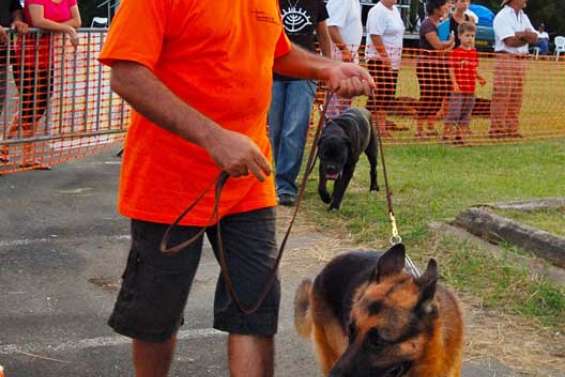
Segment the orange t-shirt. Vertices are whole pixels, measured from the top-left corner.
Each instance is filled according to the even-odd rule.
[[[271,152],[267,129],[267,113],[271,98],[272,72],[274,59],[289,52],[292,46],[283,31],[276,0],[222,0],[218,1],[186,0],[123,0],[111,25],[100,59],[103,64],[110,65],[116,61],[133,61],[148,67],[169,89],[188,104],[223,127],[250,136],[270,162]],[[171,224],[185,207],[189,204],[218,177],[220,170],[205,150],[154,124],[134,111],[126,139],[119,193],[119,211],[126,216],[142,220]],[[252,175],[241,178],[230,178],[223,191],[220,206],[220,216],[243,212],[276,205],[273,176],[261,183]],[[208,226],[214,198],[212,189],[181,224],[199,226]]]

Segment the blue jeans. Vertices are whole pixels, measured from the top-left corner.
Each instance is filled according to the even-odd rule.
[[[269,115],[269,130],[276,170],[276,180],[277,194],[280,196],[284,194],[296,196],[297,192],[296,179],[299,173],[302,161],[312,106],[316,91],[316,84],[311,81],[302,80],[296,81],[275,81],[273,82],[272,99]]]

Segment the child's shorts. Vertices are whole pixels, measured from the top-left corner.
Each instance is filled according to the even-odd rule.
[[[445,121],[445,123],[449,124],[465,126],[469,125],[472,113],[475,103],[475,95],[472,93],[464,93],[458,92],[456,93],[451,93],[449,98],[449,102],[448,111]]]

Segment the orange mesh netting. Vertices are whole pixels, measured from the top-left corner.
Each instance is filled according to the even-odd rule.
[[[453,95],[453,85],[449,72],[451,66],[465,64],[450,58],[449,52],[438,53],[413,49],[403,49],[400,67],[397,71],[383,68],[381,62],[360,56],[355,61],[367,67],[377,82],[379,88],[371,98],[362,97],[352,100],[340,99],[335,104],[334,115],[348,106],[363,106],[372,112],[374,126],[380,128],[385,144],[450,143],[459,144],[459,134],[464,143],[472,145],[499,143],[512,143],[532,140],[565,137],[565,119],[562,114],[565,103],[565,60],[549,56],[517,56],[506,54],[478,53],[478,72],[486,81],[484,87],[477,83],[469,118],[460,118],[466,112],[457,94]],[[322,102],[324,90],[318,88],[317,102]],[[463,86],[468,84],[462,75]],[[472,99],[467,98],[467,107]],[[365,50],[362,46],[359,51]]]
[[[9,45],[0,55],[0,85],[2,108],[0,115],[0,174],[54,165],[93,153],[110,144],[122,140],[129,117],[129,107],[110,88],[110,70],[96,62],[106,34],[104,29],[80,31],[80,44],[75,50],[66,36],[55,34],[44,34],[34,31],[23,37],[10,35]]]
[[[328,114],[335,114],[349,106],[366,106],[373,114],[374,127],[379,127],[385,143],[392,144],[437,143],[458,143],[459,137],[467,144],[511,143],[532,140],[565,137],[565,62],[554,57],[515,56],[500,54],[480,53],[478,70],[487,82],[484,86],[477,85],[472,113],[468,120],[456,117],[469,102],[449,101],[454,87],[448,71],[453,65],[447,52],[440,54],[418,50],[404,49],[400,66],[396,72],[386,69],[379,61],[367,59],[361,54],[354,60],[370,69],[380,87],[371,98],[359,97],[351,101],[340,99],[334,103]],[[76,51],[68,39],[61,35],[32,32],[25,37],[11,35],[8,47],[0,53],[0,101],[3,105],[0,114],[0,174],[9,173],[58,164],[96,152],[123,139],[130,117],[129,106],[110,89],[110,70],[98,63],[97,58],[104,41],[106,30],[92,29],[80,31],[80,43]],[[317,98],[320,103],[325,90],[319,86]],[[319,115],[314,110],[313,119]]]

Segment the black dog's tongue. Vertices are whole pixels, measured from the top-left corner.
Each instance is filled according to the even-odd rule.
[[[327,179],[330,180],[336,180],[338,178],[339,174],[336,173],[334,174],[327,173],[326,176]]]

